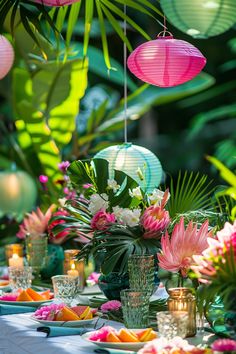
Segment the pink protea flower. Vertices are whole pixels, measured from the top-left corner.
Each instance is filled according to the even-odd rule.
[[[230,351],[236,351],[236,342],[235,340],[227,339],[217,339],[217,340],[213,342],[211,346],[212,350],[221,352]]]
[[[55,244],[60,244],[65,241],[70,232],[69,229],[66,229],[62,231],[55,235],[54,236],[53,230],[56,225],[65,223],[66,222],[62,219],[57,219],[59,220],[55,220],[49,224],[48,229],[50,243],[51,242]],[[69,215],[67,211],[63,210],[60,210],[52,214],[52,217],[59,216],[67,216]]]
[[[21,239],[25,238],[27,234],[29,234],[33,237],[38,237],[36,236],[43,235],[46,231],[47,233],[48,223],[52,215],[52,211],[55,206],[51,205],[48,209],[44,215],[40,208],[37,208],[36,212],[33,211],[31,214],[27,213],[25,219],[24,217],[23,223],[19,226],[19,230],[16,236]]]
[[[54,320],[56,315],[62,308],[66,307],[66,305],[62,303],[58,304],[53,304],[46,306],[44,306],[40,308],[34,313],[34,317],[35,317],[40,320],[45,320],[52,321]]]
[[[121,308],[121,302],[117,300],[112,300],[107,302],[102,305],[101,306],[101,310],[102,312],[117,311]]]
[[[108,213],[104,210],[106,209],[101,209],[94,215],[91,221],[91,226],[93,230],[106,230],[109,226],[109,224],[114,223],[115,223],[116,219],[115,215],[112,213]]]
[[[164,210],[161,206],[157,206],[153,205],[149,207],[148,207],[143,214],[140,221],[142,226],[143,226],[145,232],[144,233],[143,238],[147,239],[160,237],[161,233],[166,230],[170,222],[170,219],[168,211]]]
[[[197,230],[197,225],[194,226],[192,220],[188,225],[185,230],[184,223],[184,218],[181,218],[179,224],[176,224],[173,230],[171,239],[168,232],[162,237],[161,242],[162,252],[158,254],[158,258],[160,267],[164,269],[172,272],[176,272],[180,271],[184,277],[187,271],[193,262],[193,255],[201,255],[204,250],[208,247],[207,238],[211,236],[211,232],[208,232],[208,220],[204,222],[199,230]]]

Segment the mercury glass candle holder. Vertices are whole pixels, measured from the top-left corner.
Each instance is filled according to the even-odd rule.
[[[150,255],[133,255],[129,257],[128,262],[129,283],[131,289],[142,291],[146,291],[151,296],[154,290],[154,270],[155,272],[154,263],[154,256]]]
[[[85,278],[85,269],[84,260],[77,260],[76,257],[79,253],[81,251],[74,249],[69,249],[64,251],[64,261],[63,265],[64,273],[65,275],[69,275],[74,273],[74,275],[79,277],[79,291],[82,292],[84,288]]]
[[[180,311],[163,311],[157,313],[157,318],[158,332],[159,336],[164,337],[168,339],[171,339],[177,336],[184,338],[186,337],[188,329],[188,312]]]
[[[196,298],[193,294],[191,290],[192,289],[182,287],[178,288],[173,288],[168,290],[170,296],[169,297],[167,302],[169,311],[186,311],[188,314],[188,326],[187,337],[191,337],[195,335],[196,333]]]
[[[5,258],[8,265],[9,265],[9,259],[13,257],[13,255],[16,255],[20,257],[23,257],[23,244],[10,244],[5,246]]]
[[[128,290],[122,290],[120,293],[121,297],[122,309],[125,326],[128,328],[147,328],[149,325],[149,293],[144,291]]]

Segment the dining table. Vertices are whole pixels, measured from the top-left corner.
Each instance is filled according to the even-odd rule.
[[[76,335],[52,337],[47,337],[45,333],[37,331],[37,327],[43,326],[31,318],[32,313],[23,313],[21,314],[13,314],[0,316],[0,354],[96,354],[95,349],[98,349],[98,346],[83,339],[80,335]],[[197,344],[207,343],[212,335],[208,332],[203,332],[194,337],[189,339],[190,343]],[[124,324],[114,321],[109,321],[106,319],[99,319],[100,323],[96,323],[97,329],[103,325],[108,325],[118,329],[124,327]],[[161,288],[155,295],[156,298],[166,296]],[[88,297],[85,290],[85,296],[81,296],[80,300],[90,298]]]

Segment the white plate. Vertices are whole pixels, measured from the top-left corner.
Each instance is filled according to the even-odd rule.
[[[136,343],[132,342],[122,342],[118,343],[110,342],[103,342],[93,341],[88,339],[92,334],[96,332],[96,331],[92,332],[91,332],[83,334],[81,337],[85,340],[91,343],[98,345],[99,347],[116,349],[127,350],[136,351],[142,348],[147,342],[140,342]],[[140,329],[132,329],[133,332],[137,332],[141,330]]]
[[[51,300],[35,301],[10,301],[0,300],[0,304],[15,305],[20,306],[18,305],[26,306],[37,307],[45,303],[47,303],[53,301],[52,298]]]
[[[38,322],[44,325],[48,326],[65,327],[79,327],[90,324],[94,321],[98,319],[98,317],[93,317],[95,318],[87,320],[71,321],[54,321],[40,320],[35,317],[32,315],[30,318],[33,320]]]

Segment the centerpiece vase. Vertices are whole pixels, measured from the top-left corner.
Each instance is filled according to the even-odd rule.
[[[36,280],[40,280],[41,276],[40,272],[42,268],[46,265],[46,262],[48,250],[48,238],[46,234],[36,235],[37,236],[33,235],[28,234],[30,235],[26,235],[26,255],[28,263],[32,268],[33,270],[34,279]]]

